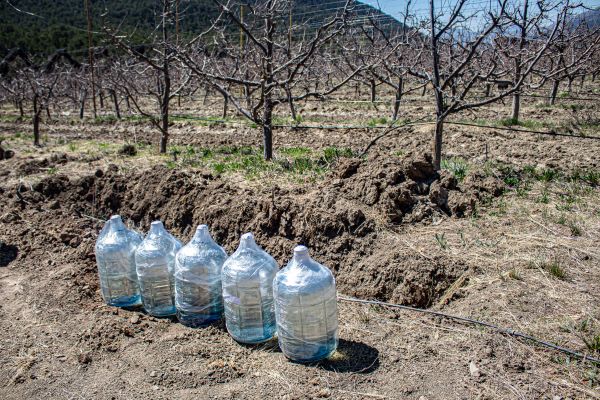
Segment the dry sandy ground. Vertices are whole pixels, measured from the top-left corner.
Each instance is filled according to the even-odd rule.
[[[429,308],[505,326],[598,357],[600,343],[600,201],[599,187],[580,181],[529,179],[497,197],[479,197],[476,213],[460,218],[439,212],[419,222],[389,222],[377,204],[365,204],[359,172],[335,187],[344,159],[322,175],[293,177],[267,173],[260,179],[248,179],[238,172],[215,174],[213,160],[191,167],[178,160],[164,167],[171,159],[147,149],[134,158],[116,155],[122,142],[154,138],[146,124],[51,124],[45,148],[33,149],[25,138],[15,139],[16,132],[26,132],[27,125],[4,122],[0,126],[17,156],[0,163],[0,252],[0,397],[5,399],[46,398],[90,399],[179,398],[253,399],[257,398],[412,399],[580,399],[600,397],[600,367],[481,328],[421,314],[339,301],[341,347],[331,360],[313,365],[289,363],[273,343],[252,348],[235,343],[220,324],[196,331],[169,320],[152,318],[139,310],[121,310],[103,305],[99,292],[92,248],[101,223],[95,219],[116,210],[144,227],[152,218],[161,217],[181,239],[189,239],[189,226],[208,221],[229,253],[235,248],[238,231],[255,229],[262,244],[284,265],[294,241],[302,238],[314,241],[315,257],[327,262],[337,274],[339,292],[415,304],[422,298],[410,293],[425,293]],[[469,161],[469,176],[484,173],[484,143],[488,143],[488,159],[508,163],[516,168],[528,165],[565,171],[599,171],[600,141],[525,135],[480,128],[448,126],[446,157],[459,156]],[[174,143],[211,148],[228,145],[257,145],[260,139],[251,127],[205,126],[177,122],[173,136]],[[376,131],[281,131],[276,137],[276,147],[307,146],[316,152],[328,146],[363,148]],[[385,138],[363,165],[367,172],[395,157],[399,160],[428,151],[428,127],[412,127]],[[325,224],[338,224],[350,214],[339,210],[363,211],[369,230],[342,230],[338,236],[318,238],[327,231]],[[286,216],[305,219],[302,230],[285,231]],[[143,192],[169,206],[169,210],[144,203]],[[269,207],[270,193],[277,193],[279,216]],[[569,111],[558,107],[552,113],[554,119],[567,119]],[[336,113],[338,119],[346,118],[343,110],[317,109],[313,113]],[[330,220],[326,216],[328,197],[336,197]],[[527,118],[536,116],[541,108],[526,107]],[[233,216],[226,213],[238,208],[246,212]],[[207,205],[216,201],[221,212]],[[90,178],[100,169],[103,177]],[[15,194],[20,185],[23,201]],[[597,112],[596,103],[587,112]],[[186,204],[200,205],[188,210]]]

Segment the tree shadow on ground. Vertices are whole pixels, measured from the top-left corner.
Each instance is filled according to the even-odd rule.
[[[8,266],[11,262],[15,260],[18,254],[18,248],[13,245],[6,244],[0,241],[0,267],[4,267]]]

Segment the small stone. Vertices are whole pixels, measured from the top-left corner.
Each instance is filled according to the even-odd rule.
[[[331,396],[331,392],[326,388],[321,388],[316,394],[317,397],[322,398],[328,398]]]
[[[129,320],[130,323],[133,324],[138,324],[140,322],[140,318],[139,315],[135,314],[137,315],[133,315]]]
[[[66,244],[68,244],[74,237],[74,235],[72,233],[68,232],[62,232],[59,237],[62,242]]]
[[[472,377],[480,377],[481,375],[480,370],[477,366],[472,360],[469,364],[469,372]]]
[[[152,372],[151,370],[150,377],[156,377],[157,375],[157,371],[153,370]]]
[[[87,364],[91,363],[92,359],[89,353],[81,353],[80,355],[79,353],[78,359],[79,363],[83,364]]]
[[[56,201],[51,202],[48,206],[49,209],[54,210],[58,209],[60,208],[60,204],[58,200],[54,200]]]

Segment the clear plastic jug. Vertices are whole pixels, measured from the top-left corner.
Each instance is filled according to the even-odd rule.
[[[227,330],[236,341],[244,343],[258,343],[266,341],[273,337],[276,330],[273,299],[273,280],[278,270],[278,264],[272,257],[257,245],[252,232],[242,235],[238,249],[224,262],[222,275],[223,285],[223,297]]]
[[[321,360],[329,356],[336,350],[338,343],[338,324],[335,279],[329,269],[311,259],[308,250],[305,246],[297,246],[294,250],[293,258],[284,269],[278,272],[274,281],[274,290],[275,308],[279,346],[286,357],[297,362],[309,362]]]
[[[191,241],[187,244],[177,253],[174,272],[175,290],[175,303],[179,321],[186,326],[195,327],[203,326],[222,318],[223,310],[221,275],[223,264],[227,257],[226,251],[211,238],[207,225],[199,225]]]
[[[120,216],[114,215],[106,222],[97,239],[95,246],[95,251],[102,295],[107,304],[120,307],[131,307],[140,305],[141,301],[134,256],[136,248],[142,242],[142,237],[137,232],[127,229]]]
[[[174,268],[175,255],[181,245],[164,227],[162,222],[154,220],[147,235],[137,249],[135,255],[136,269],[144,308],[151,315],[159,317],[171,316],[176,313],[173,295],[173,283],[172,272]]]

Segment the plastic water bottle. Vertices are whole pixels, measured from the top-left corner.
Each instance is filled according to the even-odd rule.
[[[159,317],[170,316],[176,313],[173,295],[173,280],[171,272],[174,268],[175,255],[181,244],[169,233],[165,229],[161,221],[153,221],[147,235],[135,252],[135,261],[142,299],[144,307],[149,314]]]
[[[120,216],[114,215],[105,224],[97,239],[95,246],[95,251],[102,295],[107,304],[120,307],[129,307],[141,305],[141,301],[136,270],[134,254],[137,247],[142,242],[142,237],[137,232],[127,229]]]
[[[226,251],[211,238],[207,225],[199,225],[191,241],[187,244],[177,253],[174,272],[175,282],[175,303],[179,321],[186,326],[195,327],[203,326],[222,318],[223,310],[221,275],[223,264],[227,257]]]
[[[273,281],[278,269],[278,264],[273,258],[256,244],[252,232],[242,235],[238,249],[224,262],[222,275],[223,285],[223,297],[227,330],[236,341],[244,343],[258,343],[266,341],[273,337],[276,330],[273,299]]]
[[[293,258],[284,269],[278,272],[274,281],[274,290],[275,308],[279,346],[286,357],[296,362],[309,362],[321,360],[331,355],[336,349],[338,345],[338,324],[335,280],[330,270],[326,267],[312,260],[306,246],[297,246],[294,250]]]

